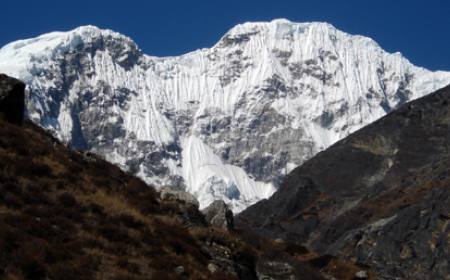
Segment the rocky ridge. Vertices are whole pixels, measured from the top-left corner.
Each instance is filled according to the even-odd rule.
[[[450,152],[449,148],[450,132],[450,85],[429,95],[406,104],[384,117],[331,146],[291,172],[277,192],[270,198],[250,207],[239,215],[236,220],[237,226],[260,234],[301,244],[322,254],[328,254],[368,265],[377,272],[377,279],[450,279],[450,168]]]

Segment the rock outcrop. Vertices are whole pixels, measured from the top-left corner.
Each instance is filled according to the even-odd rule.
[[[176,220],[182,224],[186,228],[190,228],[196,226],[206,226],[207,224],[204,217],[199,210],[199,203],[197,199],[191,194],[181,189],[174,187],[169,186],[165,186],[160,189],[160,196],[162,201],[167,205],[172,205],[171,209],[167,209],[168,211],[172,211],[175,216]]]
[[[24,100],[25,84],[19,80],[6,76],[8,75],[0,74],[0,117],[12,123],[18,124],[22,124],[24,116],[24,107],[25,109]]]
[[[397,110],[330,147],[290,173],[279,190],[270,199],[262,201],[243,212],[236,219],[237,226],[268,236],[303,244],[322,254],[329,254],[370,265],[378,274],[378,279],[449,279],[450,271],[450,92],[450,86],[422,98],[406,104]],[[357,277],[363,277],[366,273],[360,272]]]
[[[233,213],[225,202],[219,200],[215,201],[206,208],[201,211],[205,216],[206,220],[209,224],[213,226],[230,230],[234,229],[234,222]]]

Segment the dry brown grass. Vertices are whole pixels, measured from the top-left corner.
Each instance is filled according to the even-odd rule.
[[[116,167],[96,157],[90,157],[88,161],[83,154],[71,151],[55,141],[41,129],[29,123],[22,128],[0,121],[0,278],[17,279],[148,279],[150,275],[156,275],[162,279],[176,279],[174,268],[181,265],[185,267],[185,274],[182,278],[206,279],[210,276],[205,266],[207,256],[200,251],[197,241],[184,229],[161,211],[162,207],[156,192],[140,180],[126,174]]]

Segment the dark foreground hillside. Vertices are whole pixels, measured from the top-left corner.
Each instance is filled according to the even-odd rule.
[[[26,121],[22,124],[23,106],[15,107],[23,96],[23,84],[0,74],[0,279],[325,279],[330,276],[339,279],[353,279],[357,273],[362,271],[367,274],[364,267],[328,256],[319,256],[309,252],[303,247],[244,234],[222,227],[214,227],[207,224],[206,218],[195,205],[179,196],[161,195],[140,180],[123,172],[117,167],[91,154],[72,151],[38,126]]]
[[[243,212],[237,219],[238,226],[275,238],[279,238],[305,245],[322,254],[329,254],[357,262],[369,264],[378,274],[378,279],[450,279],[450,86],[424,97],[406,104],[397,110],[330,147],[290,173],[279,191],[268,200],[262,201]]]
[[[0,121],[0,275],[12,279],[25,277],[31,279],[74,279],[109,278],[114,275],[119,278],[135,276],[170,274],[176,266],[183,265],[187,273],[199,278],[206,277],[206,272],[201,269],[207,262],[207,257],[200,250],[196,242],[185,229],[172,222],[165,213],[164,205],[159,202],[157,193],[139,180],[123,173],[118,168],[92,156],[88,157],[78,153],[69,151],[36,126],[28,123],[21,127]]]

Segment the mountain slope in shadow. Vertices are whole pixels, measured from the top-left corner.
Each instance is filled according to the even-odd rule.
[[[279,190],[269,199],[252,206],[237,217],[236,226],[274,238],[279,238],[304,245],[323,254],[329,254],[369,265],[377,272],[379,279],[450,279],[450,97],[450,86],[419,99],[408,103],[386,116],[333,145],[290,173]]]

